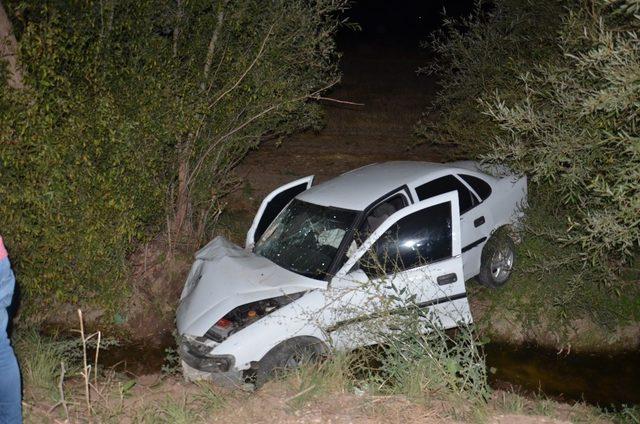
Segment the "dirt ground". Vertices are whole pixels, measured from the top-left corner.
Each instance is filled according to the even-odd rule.
[[[600,415],[588,406],[560,404],[552,401],[527,400],[507,392],[495,391],[487,405],[474,411],[460,402],[435,398],[411,399],[401,395],[378,395],[344,387],[319,388],[314,385],[297,386],[300,382],[293,379],[271,382],[255,393],[223,389],[204,383],[198,385],[184,382],[177,378],[156,374],[137,378],[132,385],[133,380],[111,379],[99,382],[91,387],[90,416],[81,380],[67,381],[65,403],[56,403],[42,393],[27,393],[23,403],[25,423],[74,423],[78,422],[121,423],[303,423],[367,424],[372,423],[440,423],[481,422],[501,424],[560,423],[578,422],[605,423],[611,422],[608,417]]]
[[[316,176],[316,183],[350,170],[372,163],[395,160],[442,160],[425,145],[411,149],[413,127],[428,106],[436,89],[435,78],[417,74],[416,70],[430,60],[427,52],[414,45],[399,44],[395,42],[363,42],[351,41],[342,44],[343,57],[341,62],[343,77],[341,84],[326,96],[334,99],[362,103],[362,107],[327,101],[322,102],[326,113],[326,127],[319,132],[307,132],[293,135],[280,144],[274,141],[267,142],[251,153],[236,170],[237,175],[245,181],[244,188],[232,196],[228,207],[233,211],[243,211],[249,209],[252,215],[261,199],[272,190],[286,183],[311,174]]]

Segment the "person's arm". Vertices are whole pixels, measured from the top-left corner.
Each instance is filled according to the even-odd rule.
[[[0,236],[0,308],[6,308],[11,304],[15,283],[15,279],[11,267],[7,252],[4,246],[2,238]]]

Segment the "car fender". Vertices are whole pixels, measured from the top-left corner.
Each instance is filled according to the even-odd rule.
[[[321,290],[315,290],[306,294],[299,299],[277,310],[253,323],[234,334],[213,349],[212,355],[234,355],[236,369],[245,370],[251,367],[251,363],[259,361],[272,349],[279,344],[291,338],[303,336],[312,337],[321,341],[328,347],[330,343],[322,329],[326,324],[325,297]]]
[[[524,215],[524,210],[527,206],[527,180],[526,176],[516,176],[512,175],[503,178],[498,181],[494,189],[494,194],[495,198],[491,207],[494,217],[494,231],[505,225],[509,225],[516,228],[520,226]]]

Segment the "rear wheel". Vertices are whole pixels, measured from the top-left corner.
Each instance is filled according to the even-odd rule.
[[[320,360],[325,352],[324,344],[319,340],[312,337],[298,337],[292,339],[286,340],[275,347],[264,356],[258,363],[257,369],[255,373],[255,387],[259,388],[271,379],[299,367],[304,364]]]
[[[515,248],[515,243],[505,228],[501,228],[493,234],[482,250],[480,273],[477,278],[482,285],[492,288],[497,288],[506,284],[511,276],[516,257]]]

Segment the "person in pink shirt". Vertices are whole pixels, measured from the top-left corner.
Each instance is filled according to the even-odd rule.
[[[9,320],[8,309],[12,301],[15,284],[15,279],[11,267],[7,251],[4,245],[2,237],[0,235],[0,424],[14,424],[22,422],[21,399],[21,379],[17,361],[8,337],[7,328]]]

